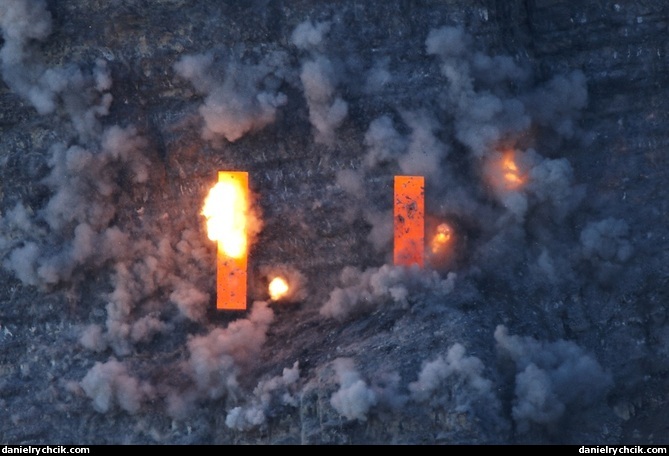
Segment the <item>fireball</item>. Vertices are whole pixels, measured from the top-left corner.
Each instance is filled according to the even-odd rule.
[[[245,189],[242,182],[233,177],[221,179],[210,191],[205,201],[202,213],[205,217],[209,239],[218,242],[219,247],[228,257],[239,258],[245,254],[247,249],[246,222],[248,203]]]
[[[437,254],[444,251],[446,249],[452,238],[452,231],[450,227],[447,223],[442,223],[437,226],[435,235],[432,238],[430,247],[433,254]]]
[[[518,162],[519,152],[513,149],[505,149],[504,151],[492,153],[484,163],[483,173],[487,182],[493,191],[497,196],[501,196],[511,192],[516,192],[521,190],[528,180],[528,176],[522,164]]]
[[[277,301],[286,296],[289,290],[289,286],[287,282],[283,277],[277,276],[272,279],[269,284],[268,288],[270,297],[273,301]]]
[[[519,187],[525,182],[525,178],[521,175],[517,165],[514,160],[514,155],[513,151],[508,151],[503,156],[501,167],[502,165],[502,171],[505,183],[508,189],[514,189]]]

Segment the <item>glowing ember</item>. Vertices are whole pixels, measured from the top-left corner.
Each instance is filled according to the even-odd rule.
[[[424,214],[424,176],[395,176],[394,181],[394,265],[410,266],[414,264],[424,267]]]
[[[452,233],[451,229],[448,224],[444,223],[437,226],[436,232],[431,242],[431,250],[433,254],[436,254],[443,250],[449,243],[452,237]]]
[[[508,189],[513,189],[517,188],[523,184],[525,180],[520,174],[519,170],[514,160],[514,155],[513,151],[508,151],[510,152],[505,153],[502,159],[502,171],[504,178],[505,184]]]
[[[247,237],[248,195],[248,172],[229,172],[219,171],[218,176],[218,182],[211,190],[205,201],[202,213],[207,219],[208,238],[218,243],[217,256],[217,308],[229,310],[246,310],[247,290]]]
[[[270,281],[269,286],[269,292],[271,300],[277,301],[284,297],[289,290],[288,284],[284,278],[278,276]]]

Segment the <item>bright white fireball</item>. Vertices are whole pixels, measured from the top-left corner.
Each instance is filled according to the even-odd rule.
[[[219,248],[229,257],[240,258],[245,254],[247,246],[246,229],[246,223],[248,203],[244,189],[239,183],[232,180],[217,183],[210,191],[205,201],[202,213],[207,219],[207,228],[209,240],[218,241]]]
[[[270,296],[272,300],[276,301],[282,298],[289,290],[288,284],[284,278],[278,276],[271,280],[268,287]]]

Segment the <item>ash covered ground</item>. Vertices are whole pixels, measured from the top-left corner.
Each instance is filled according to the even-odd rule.
[[[138,444],[324,443],[469,444],[506,443],[669,443],[666,379],[669,332],[666,307],[667,167],[667,7],[664,2],[566,1],[330,2],[270,1],[205,3],[175,0],[111,2],[0,0],[1,51],[0,118],[0,435],[5,443]],[[249,260],[249,311],[215,311],[216,246],[208,240],[201,209],[218,170],[248,170],[253,199],[253,226]],[[425,175],[428,241],[441,223],[448,223],[454,235],[446,248],[429,253],[425,269],[392,265],[392,179],[395,174]],[[269,300],[266,282],[277,273],[288,278],[292,290],[282,301]]]

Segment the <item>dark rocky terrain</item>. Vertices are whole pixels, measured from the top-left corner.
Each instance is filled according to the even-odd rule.
[[[470,0],[365,2],[132,0],[86,1],[0,0],[1,51],[0,133],[0,441],[13,444],[475,444],[510,443],[669,444],[668,192],[669,8],[665,1]],[[220,169],[248,170],[258,220],[249,257],[249,312],[215,311],[215,245],[206,236],[201,206]],[[448,253],[423,270],[392,266],[392,175],[425,174],[427,211],[431,220],[448,221],[457,233]],[[516,189],[500,184],[499,158],[505,150],[514,156],[524,183]],[[272,302],[265,291],[268,279],[279,272],[289,278],[293,288],[287,300]]]

